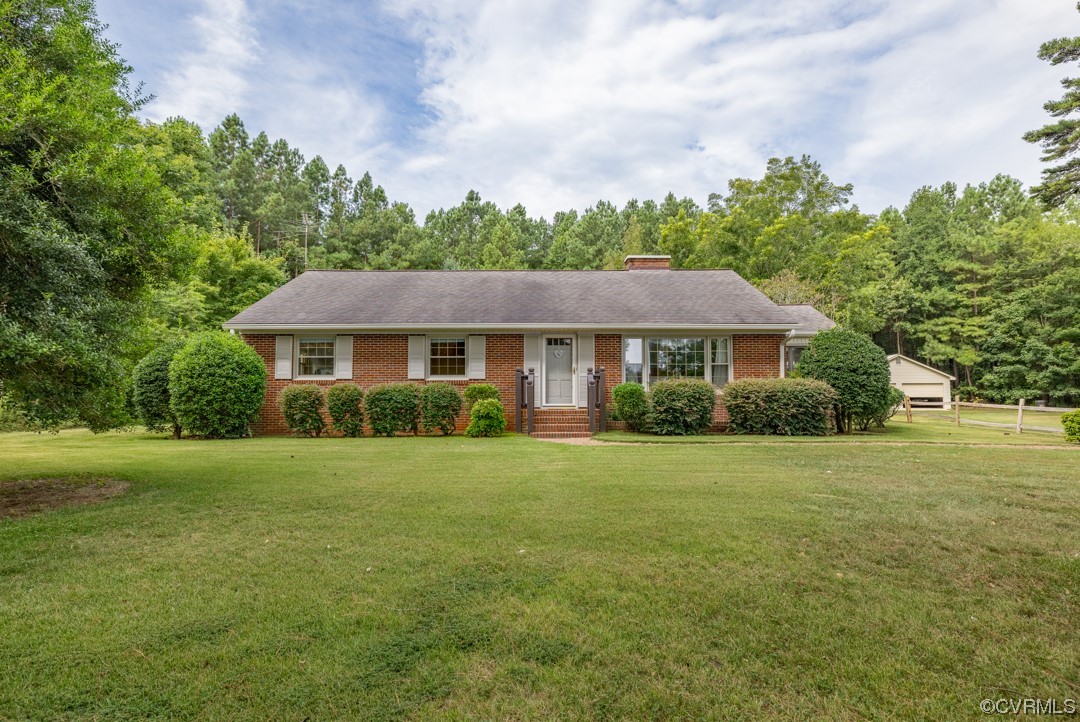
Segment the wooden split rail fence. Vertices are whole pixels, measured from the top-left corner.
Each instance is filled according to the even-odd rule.
[[[956,426],[963,424],[987,427],[1010,429],[1019,434],[1025,431],[1032,431],[1064,434],[1064,429],[1060,427],[1040,426],[1025,423],[1025,413],[1065,413],[1075,411],[1071,408],[1040,406],[1028,406],[1025,399],[1021,399],[1017,405],[967,402],[956,400],[949,402],[914,402],[905,395],[904,406],[907,423],[912,421],[913,409],[951,409],[953,413],[953,421]],[[1010,410],[1016,412],[1016,419],[1014,423],[995,422],[962,417],[961,408],[976,409]]]

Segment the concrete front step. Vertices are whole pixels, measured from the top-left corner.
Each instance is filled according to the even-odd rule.
[[[588,431],[564,431],[560,432],[534,432],[531,436],[538,439],[574,438],[588,438],[592,436]]]

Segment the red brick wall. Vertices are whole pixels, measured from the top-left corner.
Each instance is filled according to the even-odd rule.
[[[780,374],[781,356],[780,351],[785,335],[781,334],[742,334],[732,336],[733,379],[737,380],[747,378],[777,378]]]
[[[622,342],[622,336],[617,334],[595,334],[595,360],[596,368],[604,367],[605,371],[605,391],[606,403],[610,405],[612,401],[611,390],[622,382],[623,367],[622,362],[623,353]]]
[[[358,334],[353,336],[353,364],[352,381],[365,390],[378,384],[408,381],[408,334]],[[469,384],[490,383],[497,387],[507,412],[508,428],[512,428],[512,406],[514,398],[515,370],[521,366],[524,353],[523,336],[519,334],[486,335],[486,380],[456,380],[448,382],[462,390]],[[325,388],[346,380],[279,380],[274,378],[275,350],[275,335],[246,335],[242,338],[257,351],[266,365],[268,380],[266,398],[258,420],[251,426],[255,434],[288,434],[278,403],[279,392],[290,383],[313,383]],[[464,411],[457,421],[457,430],[462,432],[469,421]],[[423,384],[428,382],[415,379],[412,383]]]

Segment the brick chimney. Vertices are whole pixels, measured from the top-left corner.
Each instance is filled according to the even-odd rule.
[[[627,255],[624,260],[624,267],[626,271],[643,270],[665,270],[670,269],[670,265],[671,257],[666,255]]]

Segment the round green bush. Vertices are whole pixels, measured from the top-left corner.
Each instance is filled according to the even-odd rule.
[[[648,403],[644,387],[640,384],[632,382],[626,382],[615,386],[612,390],[612,396],[615,416],[626,423],[629,431],[642,431],[647,427],[648,409]]]
[[[424,431],[429,433],[437,429],[444,435],[451,435],[455,429],[456,419],[462,408],[462,396],[454,386],[448,383],[438,382],[425,385],[420,389],[420,400],[421,422]]]
[[[174,341],[158,347],[145,356],[134,368],[132,380],[132,403],[139,418],[147,429],[156,432],[171,428],[173,439],[180,439],[182,428],[170,406],[169,383],[169,367],[176,353],[183,345],[183,341]]]
[[[345,436],[354,438],[363,435],[364,413],[362,405],[364,396],[362,390],[353,383],[341,383],[331,386],[326,393],[327,408],[335,430],[341,433]]]
[[[1080,442],[1080,410],[1063,413],[1061,417],[1063,426],[1065,433],[1065,440],[1072,442]]]
[[[174,357],[169,370],[170,406],[179,424],[191,433],[211,438],[237,438],[250,434],[249,424],[256,419],[265,398],[266,374],[264,361],[253,349],[237,336],[221,332],[206,332],[192,336]]]
[[[322,416],[322,412],[324,404],[324,396],[321,388],[314,384],[291,384],[283,389],[279,396],[279,404],[282,411],[287,428],[293,433],[298,435],[319,437],[325,429],[325,423]]]
[[[651,387],[649,397],[651,432],[660,435],[693,435],[703,433],[710,426],[716,403],[715,387],[709,381],[690,379],[672,379],[658,382]]]
[[[752,434],[801,436],[826,435],[829,431],[829,415],[836,401],[836,393],[829,385],[817,380],[800,378],[776,378],[772,379],[748,379],[731,382],[723,388],[723,402],[729,414],[729,430],[741,434]]]
[[[488,399],[501,400],[498,390],[494,385],[486,383],[468,385],[465,390],[464,395],[467,406],[470,410],[479,400]]]
[[[882,412],[888,402],[890,394],[890,374],[886,353],[867,336],[841,328],[834,328],[815,335],[801,356],[796,370],[799,376],[821,380],[833,387],[838,395],[834,406],[836,429],[842,433],[849,432],[854,428],[867,429]]]
[[[470,422],[464,433],[470,437],[489,437],[502,435],[506,428],[505,409],[499,400],[490,398],[478,400],[473,406],[470,415]]]
[[[420,425],[420,408],[418,388],[416,384],[395,383],[372,387],[366,394],[366,412],[369,424],[375,435],[392,436],[399,432],[407,432],[418,433]]]

